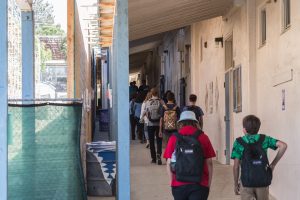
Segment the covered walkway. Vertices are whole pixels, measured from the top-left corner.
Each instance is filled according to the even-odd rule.
[[[94,3],[86,0],[68,0],[68,97],[81,99],[83,106],[81,140],[81,151],[83,167],[85,162],[85,144],[91,141],[95,130],[96,109],[109,109],[110,125],[109,138],[117,142],[117,198],[123,200],[172,199],[165,167],[150,164],[149,151],[144,145],[133,141],[130,145],[128,112],[129,104],[128,84],[132,81],[140,82],[145,79],[149,86],[159,88],[161,95],[167,90],[173,91],[180,106],[187,105],[188,95],[192,93],[198,96],[197,104],[204,109],[204,129],[208,133],[217,155],[215,163],[213,181],[209,200],[225,200],[238,199],[233,193],[233,189],[230,154],[234,140],[242,134],[242,118],[250,113],[259,116],[262,122],[261,132],[288,143],[289,149],[277,168],[270,191],[278,200],[300,199],[300,159],[294,155],[300,151],[299,140],[299,127],[297,121],[300,117],[300,107],[298,103],[300,98],[300,61],[299,52],[300,40],[295,40],[300,32],[300,24],[296,23],[300,16],[300,0],[193,0],[189,1],[175,0],[94,0]],[[9,34],[7,27],[8,16],[7,11],[7,0],[0,0],[0,64],[2,62],[0,82],[0,142],[0,198],[7,199],[8,145],[7,141],[8,101],[8,63],[7,38]],[[22,73],[23,78],[22,99],[34,99],[34,45],[32,12],[31,8],[32,0],[17,0],[30,6],[24,10],[23,42]],[[91,198],[91,200],[110,200],[115,198]],[[276,155],[272,151],[270,159]]]

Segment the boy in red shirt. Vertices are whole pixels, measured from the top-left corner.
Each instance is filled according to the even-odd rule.
[[[213,171],[213,167],[212,158],[216,156],[215,152],[208,137],[205,133],[201,133],[198,138],[198,142],[199,141],[203,150],[204,159],[205,159],[203,168],[203,172],[201,180],[199,183],[185,182],[181,182],[176,180],[176,175],[172,172],[170,167],[171,159],[173,153],[176,147],[176,143],[177,139],[175,135],[172,135],[169,140],[163,157],[167,159],[167,171],[170,178],[170,182],[172,189],[172,193],[175,200],[183,200],[181,199],[190,200],[207,200],[209,194],[209,190],[211,183]],[[185,111],[181,113],[180,118],[178,122],[178,126],[179,134],[184,135],[193,135],[200,127],[198,121],[195,116],[194,112],[190,111]]]

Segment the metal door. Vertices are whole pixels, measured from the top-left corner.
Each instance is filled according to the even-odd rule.
[[[230,165],[230,131],[231,133],[230,120],[231,120],[230,117],[230,72],[229,70],[226,74],[225,72],[225,116],[224,121],[225,119],[225,123],[226,131],[225,129],[226,147],[225,152],[226,160],[226,164]]]

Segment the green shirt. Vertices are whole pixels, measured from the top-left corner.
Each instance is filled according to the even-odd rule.
[[[234,145],[233,143],[233,148],[231,156],[231,159],[237,159],[241,160],[243,155],[244,147],[235,140]],[[278,140],[273,138],[269,136],[266,136],[264,141],[262,145],[263,148],[267,153],[267,149],[270,148],[274,150],[278,149],[277,148],[276,144]],[[242,137],[242,139],[247,143],[254,143],[258,141],[260,137],[260,134],[250,135],[248,134]]]

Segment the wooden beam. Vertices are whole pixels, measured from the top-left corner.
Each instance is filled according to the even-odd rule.
[[[113,16],[109,16],[111,17],[102,17],[98,18],[98,21],[112,21],[113,20]]]
[[[113,1],[112,3],[108,2],[103,2],[99,3],[99,7],[101,8],[104,7],[115,7],[115,3]]]
[[[100,35],[99,37],[101,38],[112,39],[112,36],[110,35]]]
[[[68,64],[67,71],[67,75],[68,73],[67,80],[67,92],[68,98],[73,98],[75,94],[75,90],[74,89],[75,85],[75,81],[74,71],[75,73],[74,66],[74,27],[75,29],[74,22],[74,0],[68,0],[67,3],[67,66]]]
[[[103,27],[105,26],[100,26],[98,29],[101,31],[107,31],[105,30],[109,31],[112,31],[113,29],[113,27],[111,26]]]

